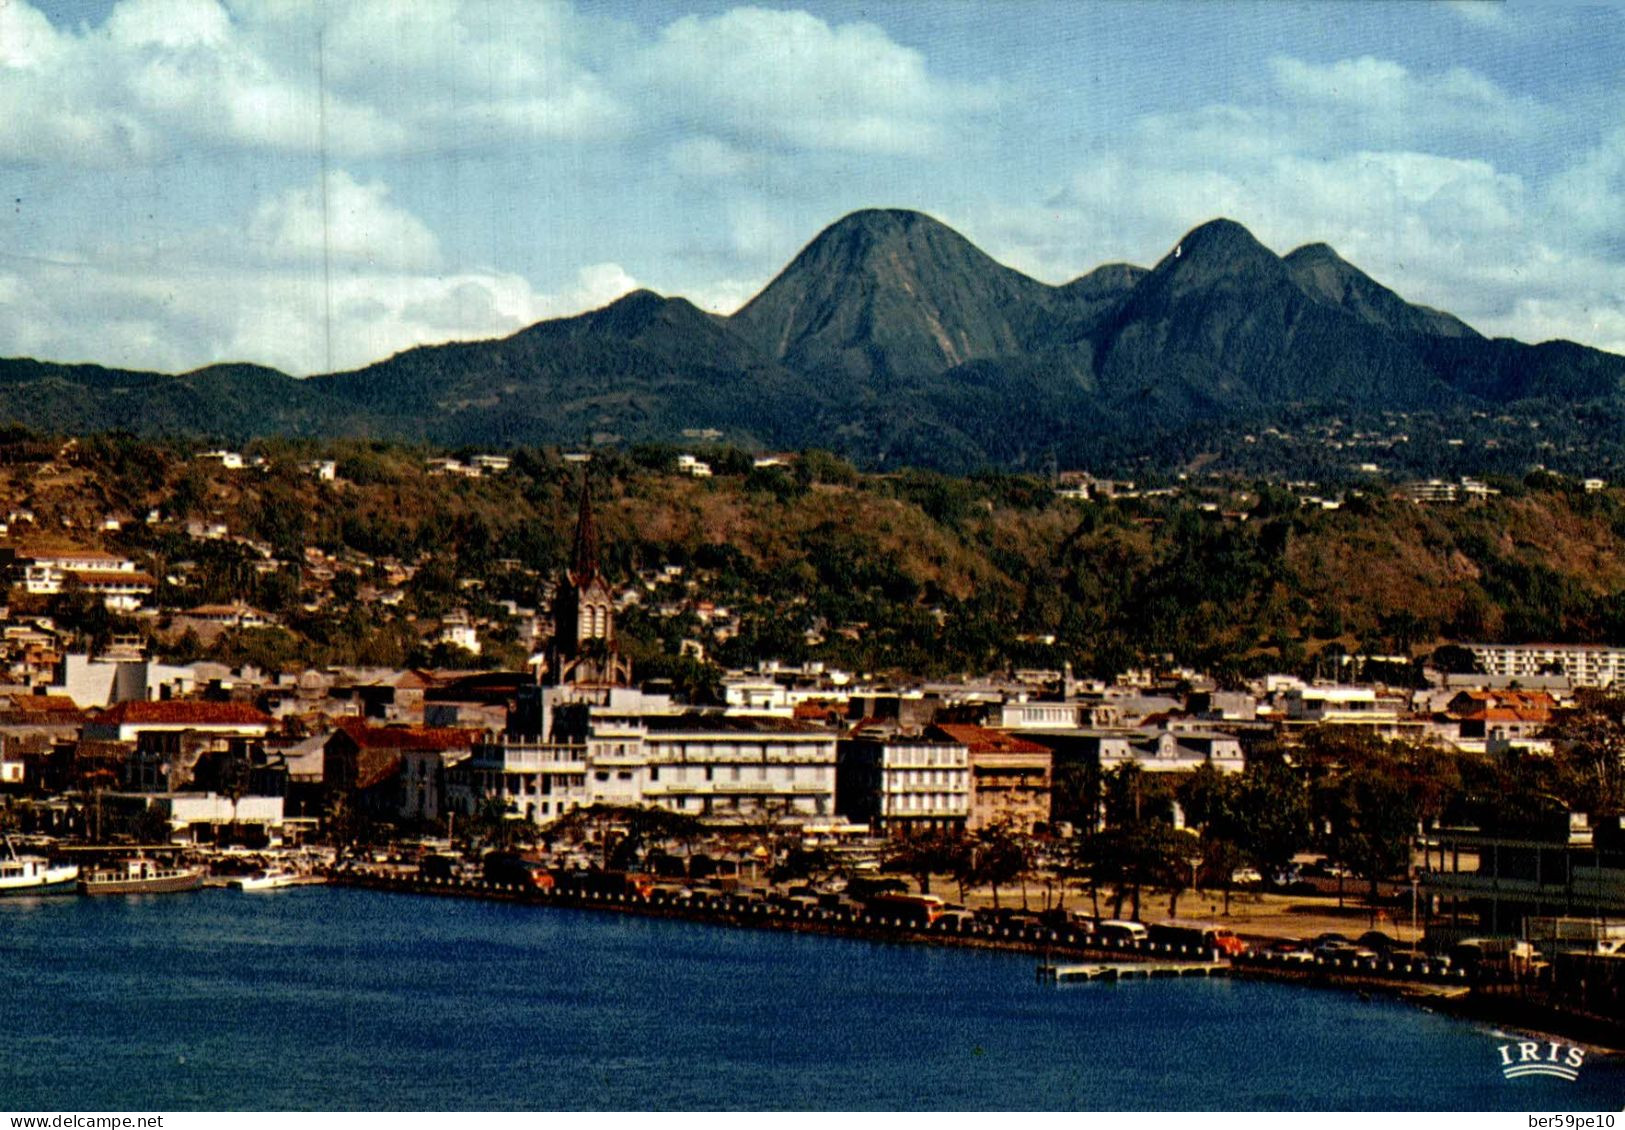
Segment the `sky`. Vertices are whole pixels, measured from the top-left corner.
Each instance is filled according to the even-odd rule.
[[[358,367],[420,343],[498,336],[647,287],[728,314],[757,292],[821,229],[858,207],[913,207],[943,220],[1002,263],[1058,284],[1109,261],[1155,264],[1193,226],[1220,215],[1242,222],[1277,253],[1320,240],[1407,299],[1452,311],[1486,334],[1625,348],[1625,8],[1517,3],[1157,2],[882,0],[763,4],[618,0],[0,0],[0,354],[178,372],[221,361],[257,362],[300,375]]]

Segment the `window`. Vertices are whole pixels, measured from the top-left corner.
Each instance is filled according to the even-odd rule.
[[[607,782],[609,779],[609,775],[607,771],[596,771],[594,775],[596,780],[600,782]]]

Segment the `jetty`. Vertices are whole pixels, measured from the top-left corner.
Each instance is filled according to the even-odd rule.
[[[1037,968],[1037,980],[1058,983],[1077,981],[1115,981],[1137,979],[1199,977],[1216,977],[1229,975],[1230,965],[1225,962],[1169,962],[1144,961],[1140,962],[1110,962],[1079,964],[1040,964]]]

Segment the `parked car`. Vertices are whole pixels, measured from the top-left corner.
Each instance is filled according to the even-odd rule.
[[[1292,939],[1281,939],[1271,943],[1266,947],[1265,952],[1274,955],[1280,960],[1296,963],[1310,964],[1315,960],[1314,955],[1303,943]]]
[[[1255,868],[1246,867],[1233,870],[1230,877],[1232,884],[1239,886],[1254,886],[1263,884],[1263,875]]]
[[[1399,948],[1399,942],[1394,938],[1381,931],[1373,930],[1362,934],[1357,940],[1357,944],[1385,956]]]

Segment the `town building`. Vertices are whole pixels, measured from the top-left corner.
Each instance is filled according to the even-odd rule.
[[[1551,675],[1566,675],[1575,687],[1606,688],[1625,681],[1625,648],[1578,644],[1488,644],[1473,643],[1464,645],[1472,652],[1483,671],[1494,677],[1517,678]]]
[[[930,731],[967,747],[970,772],[971,795],[967,829],[973,832],[992,826],[1004,826],[1021,833],[1032,833],[1050,824],[1052,753],[1048,747],[1020,737],[975,725],[938,724]]]
[[[900,835],[929,831],[963,831],[969,821],[971,802],[970,759],[968,747],[960,741],[886,734],[858,728],[854,736],[838,743],[836,812],[851,822],[868,824],[876,831]]]
[[[401,725],[370,726],[358,721],[345,721],[334,730],[324,746],[323,779],[325,787],[349,798],[358,808],[377,814],[412,819],[439,820],[447,800],[447,771],[467,760],[484,735],[472,730]]]

